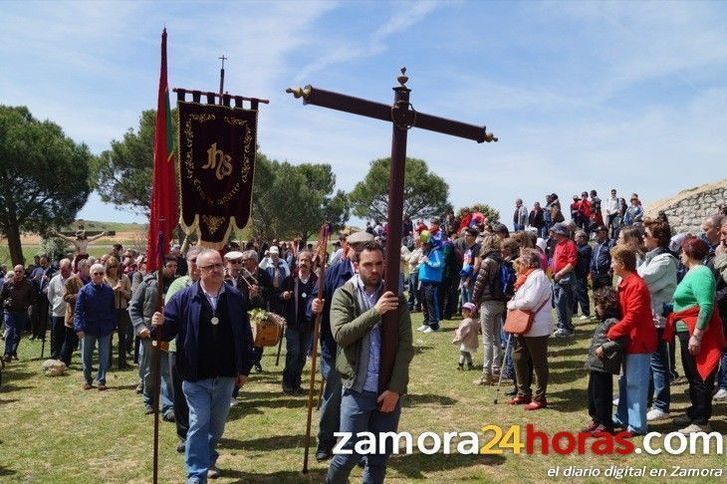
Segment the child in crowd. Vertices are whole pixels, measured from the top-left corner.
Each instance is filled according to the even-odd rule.
[[[580,431],[589,433],[606,432],[613,433],[612,409],[613,375],[619,375],[623,357],[623,352],[627,342],[627,338],[622,338],[617,341],[609,341],[607,337],[608,330],[618,322],[619,312],[618,294],[616,289],[611,287],[605,287],[595,291],[593,296],[596,314],[600,321],[593,336],[585,368],[590,369],[588,385],[588,405],[591,422]]]
[[[477,318],[477,310],[475,304],[468,302],[462,305],[462,309],[463,319],[455,333],[453,344],[460,344],[460,352],[458,370],[464,370],[466,365],[467,370],[473,369],[472,353],[476,351],[479,345],[478,340],[478,334],[480,330],[479,320]]]

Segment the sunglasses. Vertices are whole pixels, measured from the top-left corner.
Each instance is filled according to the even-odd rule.
[[[229,261],[233,264],[240,264],[244,261],[241,259],[233,259],[235,260],[231,260]]]

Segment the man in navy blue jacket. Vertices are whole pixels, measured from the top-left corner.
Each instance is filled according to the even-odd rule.
[[[92,362],[94,347],[98,341],[99,360],[97,380],[98,384],[98,390],[102,391],[106,390],[106,372],[110,364],[111,333],[116,329],[116,319],[115,298],[113,290],[110,286],[104,283],[105,268],[100,264],[94,264],[91,268],[91,281],[81,289],[76,300],[74,315],[74,330],[83,344],[83,357],[84,389],[88,390],[92,388]]]
[[[365,231],[360,231],[348,236],[343,258],[337,263],[326,269],[326,277],[324,285],[323,307],[319,306],[318,299],[314,298],[311,305],[311,312],[316,314],[322,310],[321,335],[321,374],[326,381],[320,410],[320,418],[316,458],[319,462],[324,461],[332,457],[332,450],[337,440],[334,433],[339,431],[342,388],[340,377],[335,370],[335,362],[337,350],[337,346],[332,334],[330,323],[330,308],[333,293],[355,275],[352,259],[357,247],[368,241],[373,241],[374,237]],[[317,284],[311,297],[318,296]]]
[[[592,288],[594,291],[600,288],[612,286],[613,275],[611,269],[611,257],[610,252],[611,244],[608,238],[608,229],[604,226],[599,226],[596,230],[596,243],[593,249],[590,264],[590,271],[592,283]]]
[[[161,330],[162,339],[168,341],[177,336],[177,369],[182,380],[182,388],[189,407],[189,425],[185,450],[188,483],[202,483],[219,476],[219,472],[215,465],[219,455],[215,448],[223,433],[230,406],[230,397],[236,383],[241,386],[246,382],[253,363],[252,334],[247,313],[247,301],[239,291],[224,283],[222,258],[218,252],[213,250],[202,250],[197,257],[197,265],[201,273],[201,280],[178,292],[166,303],[163,315],[157,311],[152,318],[152,338]]]

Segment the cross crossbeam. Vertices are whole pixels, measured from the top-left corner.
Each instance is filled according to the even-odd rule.
[[[402,230],[404,179],[408,129],[415,127],[454,136],[473,140],[479,143],[498,141],[497,137],[487,132],[487,128],[426,114],[416,112],[409,101],[410,90],[407,86],[406,68],[401,68],[401,74],[397,79],[400,85],[393,88],[395,95],[393,104],[389,105],[321,89],[308,85],[302,88],[290,88],[285,91],[293,94],[295,98],[302,98],[304,103],[390,122],[393,128],[389,185],[388,232],[386,247],[385,290],[397,294],[399,281],[401,236]],[[391,311],[384,315],[382,323],[382,342],[379,377],[379,391],[386,390],[392,374],[398,339],[398,313]]]

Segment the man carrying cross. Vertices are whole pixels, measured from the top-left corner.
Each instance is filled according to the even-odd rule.
[[[378,438],[382,432],[396,432],[401,410],[400,396],[405,393],[409,375],[409,364],[413,356],[411,320],[405,300],[390,291],[385,291],[383,278],[384,262],[383,248],[377,242],[366,242],[357,256],[358,261],[353,263],[357,273],[334,293],[331,305],[331,327],[335,341],[339,346],[336,369],[342,380],[343,390],[341,405],[340,432],[350,432],[352,436],[342,447],[347,450],[353,450],[360,432],[373,432]],[[393,372],[383,391],[379,391],[382,340],[381,317],[388,313],[393,313],[397,319],[398,339],[395,351]],[[337,454],[331,462],[326,480],[329,484],[346,483],[351,470],[361,459],[362,455],[354,451],[349,454]],[[393,441],[388,440],[386,453],[366,455],[363,482],[383,483],[388,458],[392,450]]]

